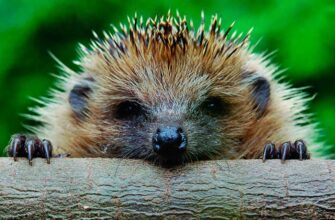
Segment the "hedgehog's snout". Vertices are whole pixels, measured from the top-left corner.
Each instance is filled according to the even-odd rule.
[[[180,156],[180,153],[181,154],[186,151],[187,143],[187,139],[186,135],[183,130],[180,126],[164,126],[166,127],[161,127],[157,129],[156,133],[154,133],[152,140],[153,148],[154,152],[164,157],[171,158],[171,157]]]

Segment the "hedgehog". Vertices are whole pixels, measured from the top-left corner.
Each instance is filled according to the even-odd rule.
[[[314,137],[317,130],[306,111],[306,104],[311,98],[300,89],[293,88],[280,77],[281,73],[275,65],[271,64],[267,53],[257,54],[250,45],[250,30],[246,35],[232,32],[234,23],[224,30],[221,26],[221,19],[216,15],[212,16],[208,31],[205,30],[205,20],[202,12],[200,26],[195,30],[192,20],[188,20],[177,12],[175,16],[169,14],[160,18],[150,18],[145,22],[135,14],[133,18],[128,18],[129,25],[120,24],[120,29],[113,26],[113,33],[105,32],[100,36],[93,31],[94,39],[89,46],[79,45],[79,59],[73,62],[79,66],[80,71],[75,72],[54,57],[62,69],[57,88],[52,90],[52,97],[40,99],[38,107],[33,108],[28,117],[40,123],[39,126],[29,127],[31,134],[16,134],[12,136],[8,148],[8,155],[14,158],[27,157],[31,165],[33,157],[44,157],[49,164],[51,156],[68,155],[75,157],[97,157],[142,159],[163,165],[168,164],[175,165],[201,160],[228,159],[280,159],[284,161],[288,159],[309,159],[311,148],[306,146],[318,146]]]

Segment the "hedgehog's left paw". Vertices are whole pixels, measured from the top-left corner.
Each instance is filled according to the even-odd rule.
[[[280,146],[278,150],[276,148],[274,144],[272,143],[267,143],[264,148],[263,155],[263,162],[268,159],[281,159],[283,163],[285,160],[294,159],[304,160],[305,159],[310,159],[310,154],[308,153],[306,145],[303,140],[296,140],[292,145],[290,141],[284,143]]]

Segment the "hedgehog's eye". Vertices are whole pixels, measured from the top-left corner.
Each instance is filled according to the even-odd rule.
[[[133,101],[124,101],[119,104],[116,109],[116,113],[115,114],[116,118],[124,120],[130,120],[141,116],[145,116],[145,111],[143,107],[137,102]]]
[[[202,111],[206,112],[208,114],[215,115],[219,115],[225,113],[226,111],[227,106],[226,105],[222,100],[220,97],[209,97],[202,103],[201,107]]]

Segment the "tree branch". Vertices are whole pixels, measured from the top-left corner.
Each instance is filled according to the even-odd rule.
[[[335,161],[318,160],[300,161],[288,161],[283,164],[278,160],[267,161],[263,163],[259,160],[214,161],[200,162],[173,169],[161,168],[139,160],[101,159],[86,158],[82,159],[52,159],[50,166],[43,159],[33,159],[33,166],[29,166],[26,159],[20,159],[16,163],[10,158],[0,158],[0,218],[23,218],[27,219],[52,218],[91,218],[95,217],[106,218],[131,218],[142,219],[151,217],[160,219],[164,217],[177,218],[217,218],[221,217],[232,218],[304,218],[308,219],[315,218],[335,219]]]

